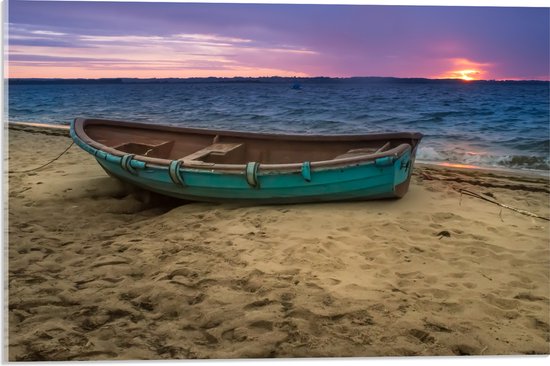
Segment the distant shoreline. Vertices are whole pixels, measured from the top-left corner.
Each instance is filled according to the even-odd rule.
[[[202,83],[389,83],[412,84],[420,83],[429,84],[475,84],[480,83],[501,84],[505,83],[522,84],[542,84],[549,83],[550,81],[538,80],[474,80],[466,81],[462,79],[440,79],[418,78],[378,77],[286,77],[271,76],[273,77],[233,77],[229,78],[217,77],[183,78],[105,78],[93,79],[79,78],[75,79],[47,78],[11,78],[7,79],[9,85],[32,85],[65,84],[174,84],[183,83],[187,84]]]

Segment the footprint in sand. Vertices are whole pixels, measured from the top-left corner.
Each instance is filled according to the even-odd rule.
[[[418,340],[423,343],[433,343],[435,342],[435,338],[428,333],[422,330],[416,329],[410,329],[409,334]]]
[[[256,301],[253,302],[244,306],[243,309],[247,310],[254,309],[258,309],[260,308],[271,304],[275,302],[265,298],[264,298],[264,299]]]
[[[248,326],[255,329],[263,331],[272,331],[273,329],[273,323],[270,321],[263,320],[259,320],[251,323]]]
[[[535,301],[539,301],[548,302],[548,298],[543,297],[534,295],[530,293],[528,293],[522,292],[513,297],[515,298],[514,299],[524,300],[532,302]]]
[[[425,321],[424,327],[429,330],[437,332],[451,333],[453,331],[441,323],[440,323],[432,321]]]
[[[70,356],[67,357],[67,360],[86,360],[93,359],[91,358],[97,359],[98,356],[104,356],[101,358],[108,359],[112,359],[116,357],[117,353],[109,351],[91,351],[89,352],[85,352]]]
[[[451,349],[454,354],[462,356],[463,355],[475,355],[480,354],[480,351],[476,348],[469,345],[461,344],[457,344],[459,345],[453,345]]]
[[[221,336],[222,339],[232,342],[241,342],[245,341],[248,337],[245,329],[241,328],[234,328],[223,332]]]

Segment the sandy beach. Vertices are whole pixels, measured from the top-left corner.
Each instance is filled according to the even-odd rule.
[[[468,189],[514,207],[549,218],[550,183],[544,176],[416,165],[409,193],[401,200],[269,206],[169,202],[141,202],[122,185],[106,174],[90,155],[73,145],[60,159],[38,171],[8,174],[9,284],[9,360],[106,360],[206,358],[547,354],[550,342],[550,224],[460,193],[456,189]],[[9,129],[9,171],[21,171],[37,167],[59,155],[71,142],[66,130],[20,127]]]

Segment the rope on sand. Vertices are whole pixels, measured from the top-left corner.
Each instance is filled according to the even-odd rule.
[[[458,189],[454,188],[462,195],[463,194],[478,198],[497,205],[501,207],[506,208],[524,215],[548,221],[550,221],[550,218],[544,217],[525,210],[515,208],[501,203],[483,196],[477,193],[470,191],[466,189]]]
[[[72,141],[70,145],[59,155],[55,158],[44,164],[40,166],[39,167],[21,171],[9,171],[7,172],[11,174],[14,173],[25,173],[41,169],[52,163],[60,158],[74,145],[74,141]]]

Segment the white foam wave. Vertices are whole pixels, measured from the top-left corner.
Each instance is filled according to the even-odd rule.
[[[458,148],[446,150],[441,150],[430,146],[424,147],[420,146],[417,152],[417,161],[421,162],[436,163],[444,162],[454,164],[463,164],[489,168],[502,168],[534,170],[541,170],[545,171],[550,170],[550,157],[526,155],[496,155],[485,152],[476,152],[466,151]]]

